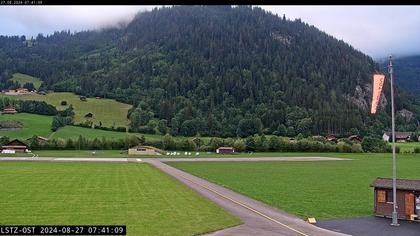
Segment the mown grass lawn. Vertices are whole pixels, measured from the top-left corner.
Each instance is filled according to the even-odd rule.
[[[207,200],[174,179],[146,164],[73,163],[0,162],[0,225],[26,224],[33,225],[126,225],[127,229],[127,235],[194,235],[219,229],[239,224],[240,220],[226,212],[213,203]]]
[[[4,114],[0,115],[0,121],[18,121],[22,123],[24,127],[22,129],[11,131],[0,131],[0,136],[7,136],[12,139],[15,138],[24,139],[32,137],[33,135],[37,135],[47,137],[51,134],[51,130],[52,116],[46,116],[33,114],[23,113],[17,113],[15,114]]]
[[[78,124],[86,121],[84,115],[90,112],[94,115],[92,120],[94,124],[102,123],[102,126],[109,127],[114,126],[116,127],[121,126],[126,127],[130,121],[127,118],[127,114],[132,105],[121,103],[111,99],[105,99],[87,98],[87,101],[81,101],[77,94],[66,92],[53,92],[46,95],[40,95],[36,94],[32,95],[16,96],[7,96],[15,99],[44,101],[55,106],[59,110],[63,110],[72,104],[75,112],[75,120]],[[62,107],[61,101],[66,101],[67,105]]]
[[[16,81],[20,83],[21,87],[22,86],[26,83],[33,83],[35,88],[38,89],[41,85],[42,81],[39,78],[33,77],[32,76],[20,73],[16,73],[12,75],[12,81]]]
[[[313,217],[320,219],[349,218],[351,217],[373,215],[373,191],[370,185],[376,177],[392,177],[391,154],[330,154],[316,153],[308,156],[325,156],[348,157],[354,159],[350,161],[289,162],[256,162],[198,163],[168,163],[175,167],[227,187],[278,208],[296,215],[302,218]],[[420,179],[420,154],[399,154],[397,162],[397,178],[407,178]],[[300,152],[300,157],[309,155]]]

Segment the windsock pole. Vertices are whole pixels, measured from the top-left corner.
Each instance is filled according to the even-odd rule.
[[[395,130],[394,100],[393,79],[393,71],[392,60],[392,56],[389,57],[389,62],[388,69],[390,76],[391,94],[392,126],[392,154],[393,156],[392,160],[392,164],[393,180],[392,178],[393,186],[393,204],[392,221],[391,225],[394,226],[399,226],[398,221],[397,205],[396,196],[396,157]]]

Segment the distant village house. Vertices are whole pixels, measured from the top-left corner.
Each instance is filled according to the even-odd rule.
[[[17,113],[17,109],[16,111],[15,107],[11,106],[8,106],[4,108],[2,112],[2,114],[13,114]]]
[[[150,146],[136,146],[129,149],[128,150],[128,155],[160,155],[164,152],[154,147]]]
[[[397,132],[396,130],[395,135],[395,141],[398,142],[404,142],[412,140],[412,138],[414,135],[414,133],[412,132]],[[385,132],[382,137],[385,142],[392,142],[392,132]]]
[[[362,138],[360,136],[356,135],[350,135],[348,139],[353,142],[362,142]]]
[[[220,148],[216,149],[216,153],[221,154],[228,154],[235,153],[235,149],[232,147],[218,147]]]
[[[84,118],[89,119],[93,118],[93,113],[89,112],[90,113],[86,113],[84,116]]]
[[[13,153],[18,152],[25,153],[30,151],[27,149],[27,145],[23,142],[17,139],[15,139],[2,146],[2,153]]]

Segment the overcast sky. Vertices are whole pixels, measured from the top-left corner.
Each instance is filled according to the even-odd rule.
[[[398,56],[420,54],[420,6],[261,6],[265,9],[291,19],[300,18],[304,21],[337,38],[342,39],[357,49],[375,58],[382,57],[392,54]],[[0,6],[0,35],[18,35],[35,36],[39,33],[50,34],[57,30],[67,30],[76,31],[100,28],[120,22],[130,21],[138,11],[150,10],[156,6]]]

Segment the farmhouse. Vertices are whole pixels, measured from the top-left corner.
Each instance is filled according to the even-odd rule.
[[[154,147],[150,146],[135,146],[137,147],[133,147],[129,149],[128,150],[128,154],[131,155],[161,155],[162,153],[162,151]]]
[[[36,139],[38,143],[46,143],[49,139],[45,137],[40,136],[36,136]],[[33,139],[31,138],[26,139],[27,141],[29,142]]]
[[[395,141],[398,142],[405,142],[411,140],[413,133],[411,132],[397,132],[396,130],[395,135]],[[392,140],[392,132],[385,132],[382,137],[385,142],[391,142]]]
[[[337,137],[334,135],[331,134],[326,137],[328,141],[333,142],[337,142]]]
[[[6,153],[23,152],[28,152],[28,151],[27,147],[25,143],[17,139],[15,139],[2,146],[2,153]]]
[[[89,119],[93,118],[93,113],[89,112],[90,113],[86,113],[84,116],[84,118]]]
[[[396,199],[398,208],[397,207],[398,218],[408,220],[415,220],[420,222],[420,180],[397,179],[396,185],[397,193]],[[371,187],[374,187],[374,211],[376,216],[387,217],[392,217],[393,203],[392,178],[377,178],[371,185]]]
[[[347,138],[351,141],[356,142],[362,142],[362,138],[360,136],[356,135],[352,135]]]
[[[232,147],[218,147],[220,148],[216,149],[216,153],[224,154],[235,153],[235,149]]]
[[[16,109],[14,108],[16,107],[10,106],[6,107],[5,107],[2,112],[2,114],[13,114],[17,113]]]

